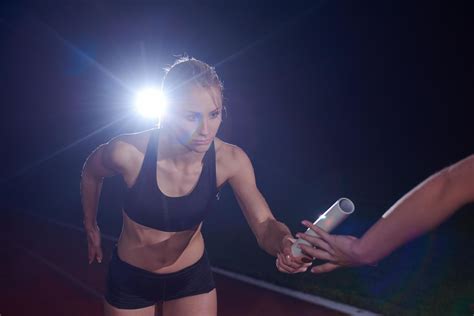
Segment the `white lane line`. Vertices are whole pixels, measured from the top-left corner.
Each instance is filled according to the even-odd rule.
[[[44,218],[39,216],[35,214],[34,216],[35,216],[50,223],[52,223],[58,226],[59,226],[84,233],[86,233],[85,232],[84,228],[71,224],[66,223],[52,219]],[[101,232],[101,237],[105,239],[110,241],[117,242],[118,240],[117,238],[111,235],[105,234]]]
[[[380,315],[375,313],[361,309],[345,304],[337,302],[311,294],[305,293],[280,286],[275,285],[271,283],[240,274],[215,267],[212,267],[213,272],[217,273],[236,280],[263,288],[297,299],[310,303],[321,306],[351,315],[364,316]]]
[[[244,275],[216,267],[212,267],[213,272],[217,273],[242,282],[250,284],[301,300],[313,304],[322,306],[351,315],[365,316],[381,315],[349,305],[327,299],[319,296],[290,289]],[[29,214],[42,219],[59,226],[82,232],[84,232],[84,228],[52,219],[45,218],[35,214],[27,213]],[[110,241],[116,242],[117,238],[113,236],[105,234],[101,234],[103,238]]]

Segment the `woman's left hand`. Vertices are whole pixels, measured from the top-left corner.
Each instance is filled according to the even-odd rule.
[[[293,274],[296,273],[305,272],[312,264],[311,260],[306,257],[294,257],[291,251],[291,247],[295,240],[292,236],[288,235],[282,239],[280,248],[281,250],[278,254],[277,252],[276,267],[280,272]]]

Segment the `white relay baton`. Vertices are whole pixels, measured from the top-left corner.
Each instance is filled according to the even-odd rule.
[[[346,198],[340,198],[325,212],[312,224],[315,225],[322,229],[328,233],[345,220],[348,216],[354,212],[355,208],[354,203],[350,199]],[[291,247],[293,256],[297,257],[302,255],[302,250],[296,245],[303,244],[311,246],[308,242],[300,238],[298,238]],[[308,228],[305,233],[312,236],[316,236],[315,232]]]

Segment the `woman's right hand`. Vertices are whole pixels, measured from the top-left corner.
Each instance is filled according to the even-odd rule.
[[[298,233],[296,236],[308,242],[310,246],[303,244],[298,245],[304,253],[316,259],[328,261],[329,262],[315,266],[311,270],[312,273],[324,273],[329,272],[341,267],[358,266],[367,264],[372,265],[376,263],[370,263],[361,258],[356,250],[357,246],[360,241],[358,238],[352,236],[336,235],[331,235],[305,219],[302,224],[314,232],[316,236],[312,236],[308,234]]]
[[[103,256],[101,245],[101,239],[100,230],[99,228],[96,224],[95,227],[87,228],[86,227],[86,232],[88,244],[88,259],[90,265],[95,259],[96,259],[98,263],[101,263]]]

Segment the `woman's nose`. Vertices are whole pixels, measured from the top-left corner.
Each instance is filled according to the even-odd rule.
[[[206,135],[209,134],[209,124],[207,119],[203,118],[200,123],[199,129],[199,133],[202,135]]]

